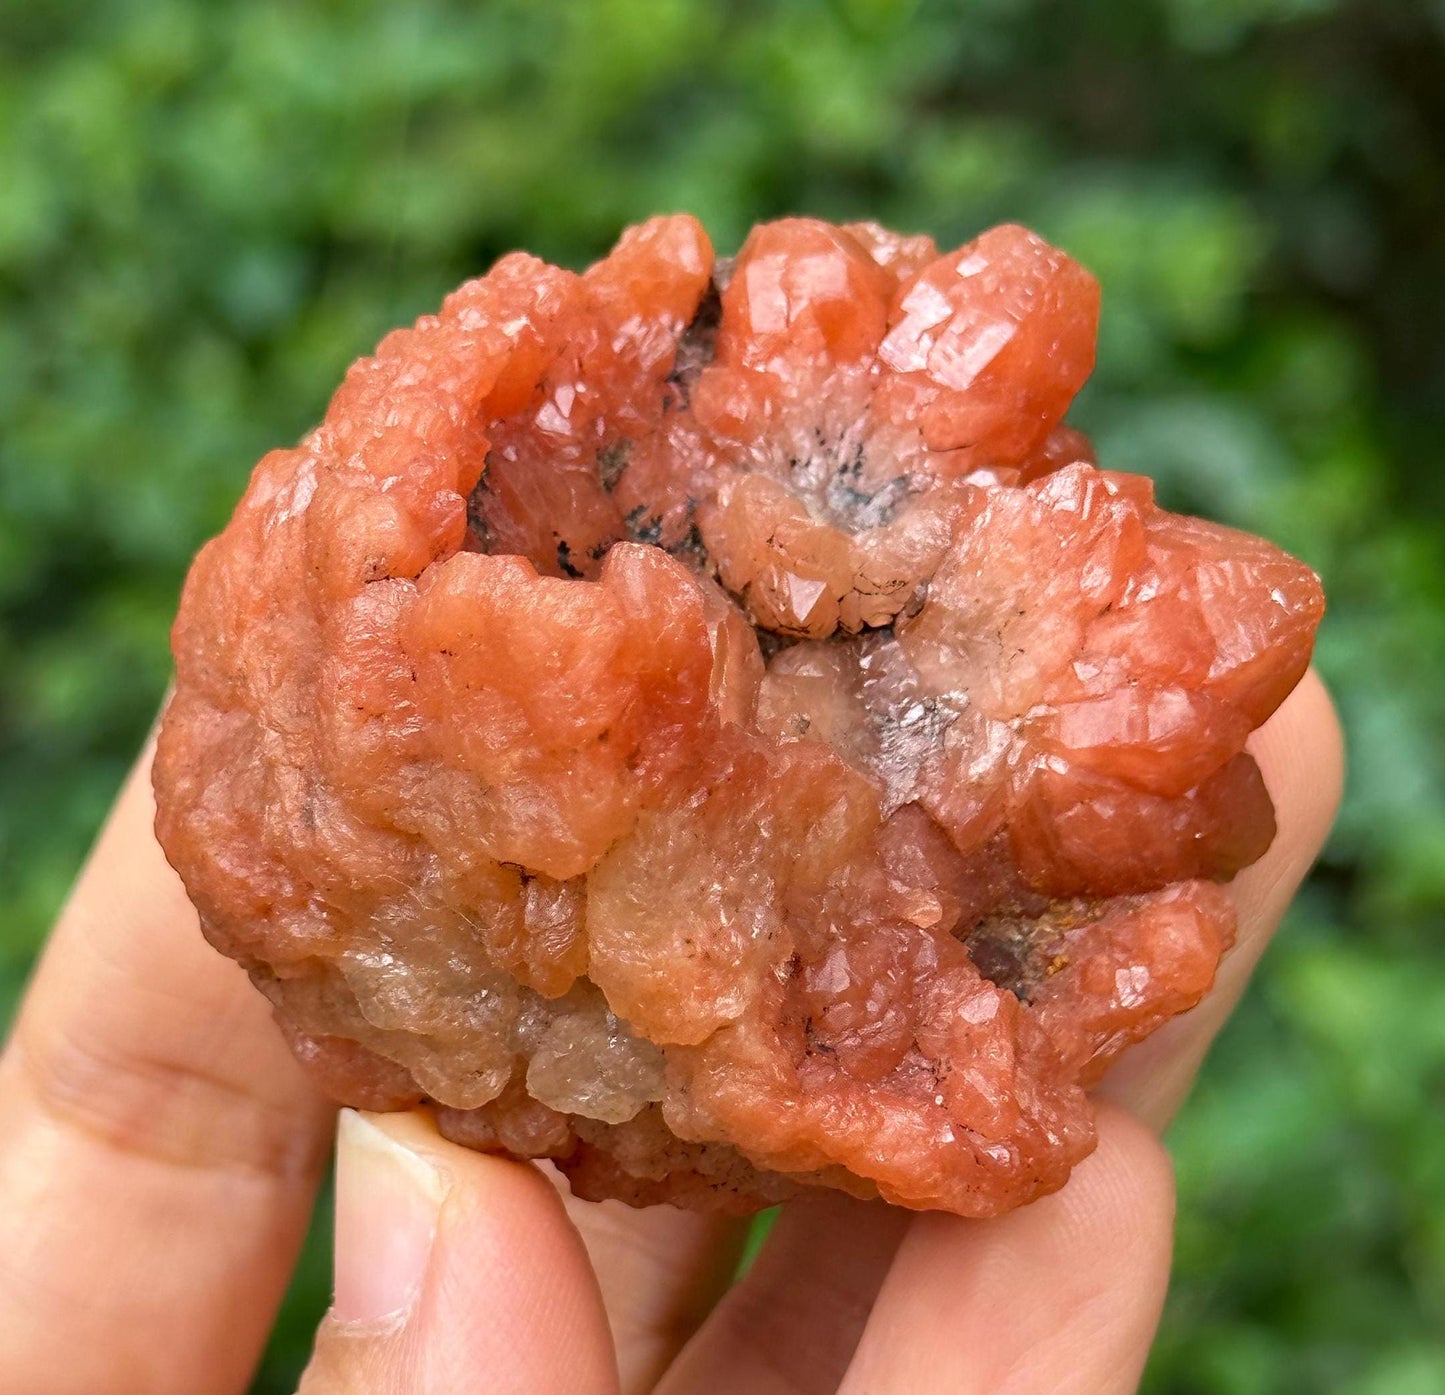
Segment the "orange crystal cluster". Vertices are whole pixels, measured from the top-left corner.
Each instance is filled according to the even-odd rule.
[[[446,1135],[479,1148],[553,1159],[581,1196],[750,1210],[819,1185],[965,1215],[993,1215],[1059,1187],[1095,1141],[1087,1089],[1120,1051],[1207,993],[1234,926],[1222,881],[1261,855],[1274,835],[1272,804],[1244,744],[1305,671],[1323,600],[1311,571],[1261,540],[1157,508],[1148,480],[1097,468],[1087,441],[1061,421],[1092,366],[1100,292],[1089,273],[1027,230],[1004,225],[942,256],[929,239],[799,218],[758,226],[735,259],[718,261],[698,222],[680,215],[648,221],[581,276],[515,253],[350,369],[322,424],[298,446],[263,458],[228,528],[196,558],[174,633],[178,677],[157,752],[158,832],[215,945],[248,968],[301,1059],[339,1100],[383,1110],[430,1101]]]

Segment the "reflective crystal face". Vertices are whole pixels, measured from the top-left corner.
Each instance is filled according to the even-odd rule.
[[[352,367],[315,433],[261,461],[229,527],[196,558],[174,633],[178,675],[156,762],[160,835],[215,945],[247,966],[301,1059],[339,1100],[379,1109],[433,1101],[444,1133],[476,1147],[556,1160],[581,1195],[751,1210],[817,1184],[972,1216],[998,1213],[1060,1186],[1095,1139],[1086,1091],[1117,1053],[1207,993],[1234,926],[1221,882],[1262,854],[1274,834],[1272,804],[1244,744],[1304,672],[1323,601],[1313,573],[1262,540],[1157,509],[1148,480],[1103,470],[1063,415],[1091,369],[1100,294],[1090,274],[1025,229],[1005,225],[944,256],[927,239],[797,218],[757,227],[735,259],[719,263],[694,219],[666,216],[629,231],[609,257],[580,276],[516,253]]]

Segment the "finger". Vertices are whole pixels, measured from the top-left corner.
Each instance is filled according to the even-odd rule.
[[[532,1167],[466,1150],[442,1139],[424,1113],[368,1117],[345,1110],[338,1138],[335,1301],[318,1333],[315,1354],[301,1382],[300,1395],[552,1395],[617,1395],[617,1379],[606,1315],[584,1248],[554,1188]]]
[[[1124,1395],[1135,1390],[1151,1343],[1167,1285],[1173,1222],[1173,1182],[1166,1154],[1152,1133],[1115,1106],[1100,1109],[1100,1144],[1061,1192],[997,1220],[978,1222],[940,1214],[921,1216],[913,1223],[890,1271],[838,1395],[913,1395],[924,1390],[968,1395]]]
[[[593,1203],[573,1198],[561,1178],[553,1173],[570,1217],[584,1243],[599,1284],[613,1337],[623,1395],[638,1395],[653,1390],[659,1378],[730,1286],[747,1238],[749,1222],[660,1206],[636,1209],[614,1201]]]
[[[1222,961],[1216,986],[1202,1003],[1124,1054],[1098,1089],[1100,1096],[1115,1099],[1157,1130],[1165,1128],[1190,1090],[1209,1047],[1243,993],[1254,968],[1325,841],[1339,804],[1343,781],[1343,746],[1338,721],[1324,685],[1312,669],[1272,718],[1255,735],[1250,745],[1276,805],[1278,833],[1266,856],[1239,875],[1231,886],[1239,921],[1237,946]]]
[[[57,926],[0,1063],[0,1351],[5,1352],[4,1392],[175,1395],[244,1390],[291,1270],[326,1154],[333,1113],[304,1080],[242,970],[207,947],[183,890],[154,841],[147,758],[134,770]]]
[[[707,1395],[719,1391],[746,1391],[750,1395],[831,1395],[846,1369],[889,1264],[909,1222],[911,1214],[879,1203],[864,1203],[839,1195],[792,1203],[783,1212],[750,1271],[726,1296],[682,1353],[657,1390],[657,1395]]]

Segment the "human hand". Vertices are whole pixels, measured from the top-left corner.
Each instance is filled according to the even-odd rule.
[[[942,1391],[1018,1395],[1121,1395],[1136,1388],[1167,1286],[1174,1190],[1158,1139],[1325,837],[1340,794],[1340,737],[1327,697],[1312,674],[1250,743],[1277,803],[1280,833],[1268,855],[1234,882],[1241,936],[1208,1000],[1125,1055],[1101,1088],[1100,1145],[1062,1192],[996,1221],[975,1222],[828,1197],[788,1207],[746,1279],[729,1288],[745,1226],[684,1212],[571,1202],[538,1168],[466,1151],[442,1140],[423,1115],[342,1116],[338,1157],[335,1305],[321,1326],[301,1395],[554,1395],[712,1395],[916,1395]],[[0,1064],[0,1395],[231,1395],[246,1388],[290,1272],[331,1142],[335,1112],[307,1083],[241,970],[206,947],[185,894],[154,843],[147,757],[131,776],[56,928]]]

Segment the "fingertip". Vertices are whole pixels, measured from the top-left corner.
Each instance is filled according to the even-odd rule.
[[[997,1245],[999,1235],[1011,1231],[1009,1243],[1025,1256],[1036,1246],[1085,1254],[1106,1238],[1131,1252],[1139,1263],[1167,1264],[1175,1210],[1175,1181],[1172,1159],[1157,1133],[1123,1106],[1102,1100],[1096,1110],[1097,1144],[1094,1151],[1077,1166],[1063,1190],[1001,1220],[984,1223],[984,1233],[992,1232]],[[940,1214],[929,1214],[914,1225],[952,1234],[950,1243],[978,1245],[971,1233],[979,1224]]]
[[[1289,838],[1321,844],[1340,806],[1345,776],[1344,741],[1341,724],[1332,698],[1320,674],[1312,667],[1277,711],[1251,738],[1250,747],[1260,764],[1277,802],[1282,804],[1287,818],[1281,821],[1281,829]]]
[[[399,1154],[409,1155],[422,1169],[442,1180],[435,1251],[427,1278],[426,1301],[441,1308],[461,1306],[470,1310],[460,1316],[468,1318],[482,1306],[475,1301],[478,1283],[488,1285],[486,1298],[510,1303],[552,1293],[543,1306],[549,1319],[554,1316],[552,1299],[575,1288],[583,1301],[596,1297],[596,1287],[585,1248],[555,1187],[531,1164],[466,1148],[441,1136],[429,1110],[358,1114],[362,1127],[387,1140]],[[440,1321],[455,1322],[459,1314],[449,1311]],[[511,1284],[511,1294],[501,1292],[502,1284]]]
[[[1324,845],[1341,801],[1345,775],[1343,738],[1334,705],[1320,676],[1311,668],[1274,715],[1252,736],[1249,747],[1259,764],[1276,809],[1278,832],[1266,855],[1238,875],[1228,888],[1237,912],[1236,945],[1221,962],[1215,984],[1202,1002],[1123,1054],[1099,1086],[1097,1097],[1115,1099],[1156,1131],[1166,1129],[1188,1092],[1212,1041],[1232,1011],[1285,912]]]
[[[615,1365],[601,1299],[583,1246],[553,1186],[528,1164],[475,1152],[441,1138],[429,1113],[362,1114],[346,1111],[339,1133],[336,1232],[336,1302],[322,1326],[303,1392],[366,1388],[380,1395],[418,1395],[469,1388],[480,1370],[488,1373],[488,1389],[501,1392],[570,1388],[591,1395],[614,1395]]]
[[[337,1140],[333,1321],[350,1328],[401,1321],[419,1297],[436,1236],[440,1213],[450,1187],[450,1173],[430,1163],[421,1149],[407,1146],[383,1121],[348,1109],[340,1113]]]
[[[1067,1395],[1115,1395],[1133,1389],[1144,1364],[1167,1286],[1174,1219],[1174,1182],[1168,1154],[1149,1129],[1117,1106],[1105,1104],[1099,1110],[1099,1144],[1060,1192],[998,1219],[978,1222],[933,1213],[916,1219],[890,1272],[841,1391],[846,1395],[898,1390],[988,1390],[996,1395],[1017,1395],[1044,1390]]]
[[[1311,668],[1281,707],[1254,735],[1249,747],[1258,762],[1276,808],[1278,834],[1264,858],[1239,874],[1231,887],[1239,910],[1241,942],[1273,928],[1272,918],[1277,919],[1325,843],[1342,801],[1345,777],[1345,756],[1342,730],[1334,704],[1320,675]]]
[[[1251,745],[1277,809],[1278,834],[1264,857],[1238,875],[1229,888],[1239,916],[1236,948],[1223,961],[1214,991],[1196,1015],[1212,1024],[1208,1034],[1211,1038],[1242,993],[1254,967],[1325,844],[1342,800],[1345,772],[1343,735],[1334,705],[1320,676],[1311,668],[1276,714],[1256,733]]]
[[[373,1131],[443,1176],[447,1182],[447,1204],[465,1208],[480,1207],[486,1211],[564,1230],[568,1236],[574,1233],[560,1197],[535,1166],[468,1148],[442,1137],[430,1109],[420,1108],[394,1112],[344,1111],[360,1125],[356,1132]],[[345,1147],[346,1136],[343,1130],[338,1145]]]

